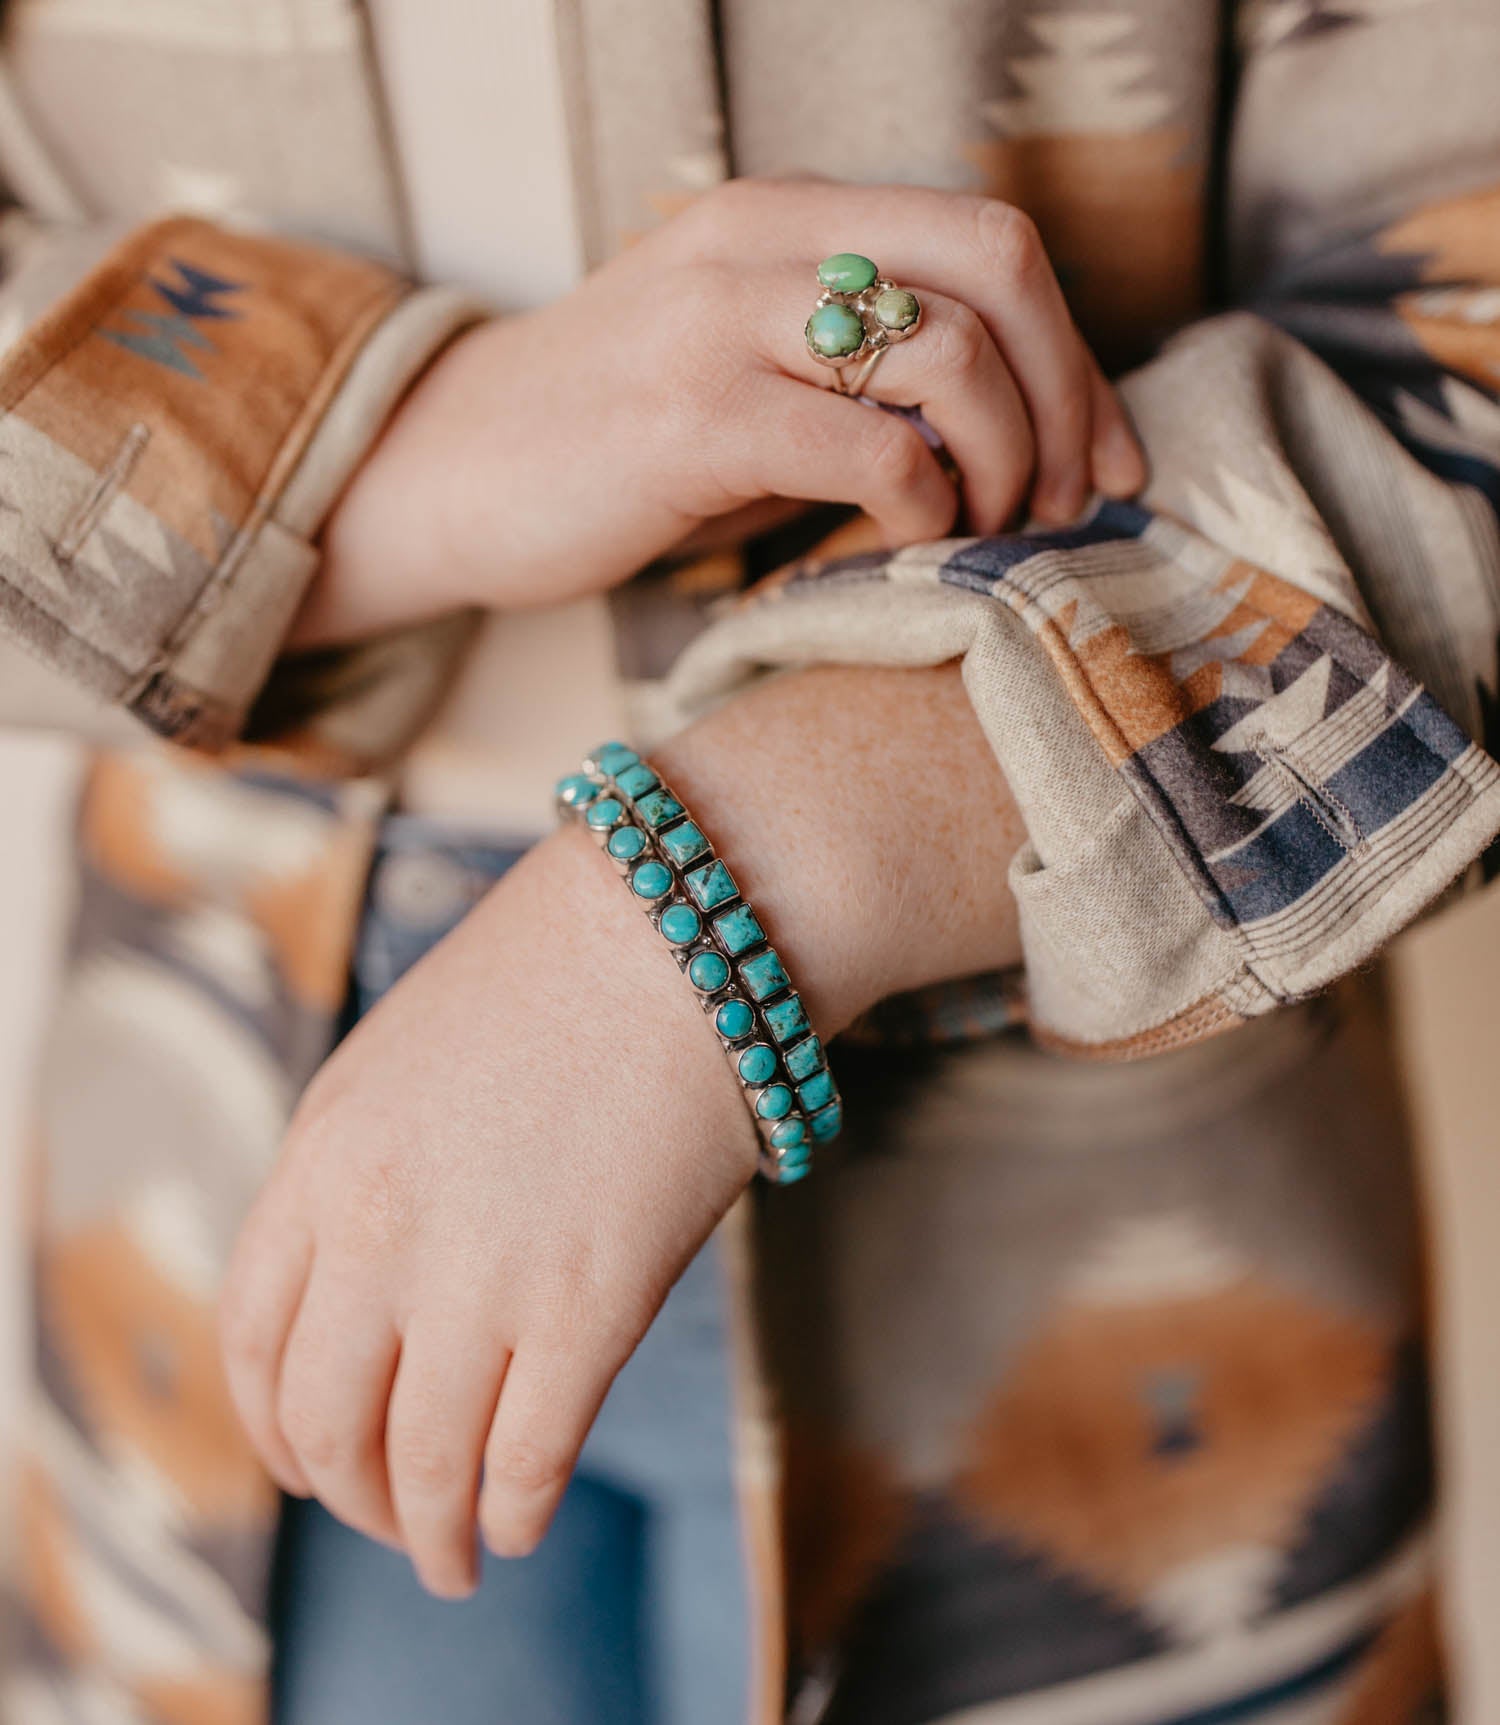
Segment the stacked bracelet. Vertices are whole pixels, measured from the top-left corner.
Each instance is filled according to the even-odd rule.
[[[833,1139],[842,1124],[842,1103],[824,1052],[781,960],[709,840],[651,766],[626,745],[610,741],[585,758],[580,772],[561,779],[555,789],[560,816],[581,820],[595,834],[673,954],[697,994],[743,1088],[761,1138],[761,1172],[781,1184],[800,1179],[809,1171],[813,1144]]]

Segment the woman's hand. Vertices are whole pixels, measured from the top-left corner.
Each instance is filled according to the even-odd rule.
[[[815,266],[822,256],[851,246],[873,257],[885,274],[920,293],[925,313],[917,335],[887,352],[867,391],[880,402],[920,407],[960,468],[966,531],[994,533],[1027,505],[1038,520],[1060,524],[1079,514],[1092,490],[1126,496],[1144,483],[1145,464],[1121,409],[1074,325],[1032,221],[999,200],[910,188],[735,180],[715,190],[542,311],[480,325],[442,355],[408,398],[333,515],[325,535],[325,559],[293,638],[310,646],[467,605],[496,608],[554,603],[613,585],[708,522],[768,496],[861,505],[893,545],[940,537],[953,526],[960,499],[928,446],[908,422],[828,390],[829,372],[807,355],[802,328],[816,297]]]
[[[655,931],[584,831],[570,826],[537,846],[353,1033],[310,1086],[238,1246],[222,1302],[225,1354],[234,1397],[258,1452],[287,1491],[314,1493],[351,1526],[407,1548],[432,1591],[460,1595],[475,1583],[475,1518],[497,1554],[524,1554],[541,1538],[602,1398],[679,1273],[753,1173],[757,1140],[742,1094],[696,999]],[[1018,943],[1005,871],[1023,830],[952,665],[932,670],[822,669],[774,679],[724,707],[653,756],[716,841],[784,954],[816,1027],[827,1038],[886,992],[1013,961]],[[875,806],[865,792],[875,769],[885,794]]]
[[[602,1398],[679,1273],[755,1170],[756,1134],[718,1043],[664,946],[582,830],[571,828],[540,844],[356,1029],[309,1086],[237,1248],[222,1308],[229,1381],[255,1447],[284,1490],[315,1495],[350,1526],[410,1550],[424,1584],[442,1596],[466,1593],[475,1583],[476,1496],[484,1466],[483,1533],[497,1554],[518,1555],[534,1547],[553,1511]]]

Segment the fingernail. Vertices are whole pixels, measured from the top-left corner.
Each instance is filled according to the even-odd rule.
[[[1144,487],[1148,474],[1144,455],[1136,439],[1123,420],[1113,419],[1095,446],[1092,457],[1095,482],[1099,490],[1111,497],[1121,498],[1133,495]]]

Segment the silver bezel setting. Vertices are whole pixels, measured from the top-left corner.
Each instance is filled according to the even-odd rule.
[[[924,318],[921,297],[913,292],[918,314],[910,324],[901,329],[892,329],[880,322],[875,312],[875,302],[884,291],[901,291],[898,283],[877,273],[875,282],[858,293],[842,292],[822,287],[812,312],[827,305],[837,304],[855,310],[865,330],[861,346],[845,356],[827,356],[818,351],[804,327],[805,344],[811,357],[820,364],[835,371],[835,384],[844,394],[857,395],[868,381],[887,350],[916,334]],[[859,369],[851,374],[848,369],[857,365]]]

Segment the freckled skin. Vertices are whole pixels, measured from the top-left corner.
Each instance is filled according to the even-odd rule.
[[[503,1556],[532,1550],[549,1521],[601,1399],[681,1270],[754,1173],[757,1139],[737,1081],[663,940],[587,831],[571,822],[533,849],[352,1033],[311,1084],[237,1249],[224,1295],[226,1360],[237,1405],[260,1454],[287,1490],[315,1493],[349,1524],[409,1550],[426,1586],[459,1597],[475,1585],[475,1528]],[[655,761],[729,858],[825,1040],[887,993],[1013,961],[1019,948],[1006,874],[1023,829],[952,664],[934,669],[818,669],[767,680],[659,749]]]
[[[691,536],[700,547],[737,543],[754,514],[795,499],[852,503],[870,514],[892,546],[944,536],[960,503],[947,474],[917,435],[832,395],[825,367],[808,354],[803,330],[818,294],[814,268],[831,231],[857,231],[896,280],[921,258],[922,327],[883,363],[868,387],[875,398],[923,408],[960,470],[965,514],[977,533],[995,532],[1022,511],[1058,524],[1076,517],[1092,488],[1125,497],[1144,483],[1145,464],[1119,402],[1083,343],[1032,223],[996,200],[914,187],[741,180],[705,195],[546,307],[483,322],[451,342],[418,379],[332,512],[322,535],[322,565],[292,630],[295,645],[312,646],[355,638],[467,605],[500,610],[553,604],[610,587]],[[837,303],[824,309],[857,348],[860,319]],[[859,292],[874,279],[868,258],[836,285]],[[715,339],[682,340],[709,324]]]

